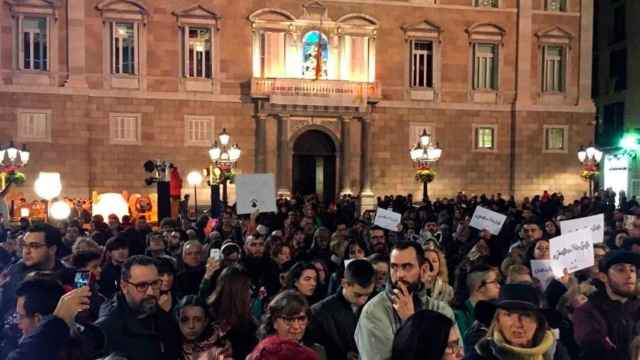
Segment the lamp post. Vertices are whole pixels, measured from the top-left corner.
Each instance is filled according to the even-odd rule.
[[[582,145],[578,150],[577,154],[578,158],[582,165],[582,170],[581,175],[584,179],[588,181],[589,193],[590,198],[593,194],[594,190],[594,182],[593,180],[598,173],[599,164],[603,156],[603,152],[598,149],[592,144],[585,149]]]
[[[431,169],[431,165],[439,160],[442,154],[442,150],[439,146],[439,144],[433,145],[431,135],[426,132],[424,128],[423,131],[419,138],[419,140],[415,146],[410,151],[410,156],[416,165],[417,170],[416,175],[416,180],[423,183],[423,201],[426,202],[428,198],[428,183],[434,180],[436,173]]]
[[[227,205],[227,183],[231,176],[233,167],[240,157],[241,153],[240,147],[236,144],[230,146],[230,136],[224,127],[222,131],[218,136],[219,144],[216,140],[209,151],[209,155],[213,165],[209,167],[208,176],[208,182],[211,187],[211,196],[212,212],[214,211],[214,207],[219,199],[219,185],[222,184],[223,188],[223,203]]]
[[[201,183],[203,179],[203,177],[201,173],[197,171],[191,171],[187,176],[187,181],[194,189],[194,205],[196,217],[197,220],[198,214],[197,190],[197,188]]]

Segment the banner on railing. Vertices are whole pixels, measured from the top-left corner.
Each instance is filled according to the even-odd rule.
[[[275,104],[294,105],[333,106],[356,107],[362,107],[367,105],[367,101],[370,83],[357,82],[322,80],[290,79],[261,79],[258,84],[259,92],[264,92],[270,96],[270,102]]]

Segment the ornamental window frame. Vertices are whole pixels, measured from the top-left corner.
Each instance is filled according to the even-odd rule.
[[[184,145],[187,146],[208,147],[214,142],[215,136],[215,116],[191,115],[184,115],[184,129],[185,133],[184,140]],[[198,128],[198,132],[201,132],[204,127],[208,133],[205,139],[200,139],[191,135],[195,134],[193,130],[195,124]]]
[[[506,32],[502,27],[492,23],[479,23],[473,25],[466,30],[469,40],[469,57],[468,80],[468,92],[470,101],[482,103],[499,103],[502,89],[502,73],[504,66],[504,60],[502,54]],[[493,68],[494,72],[493,77],[494,86],[491,88],[476,88],[475,78],[477,66],[476,57],[479,47],[485,45],[489,45],[493,46]]]
[[[220,25],[222,18],[216,11],[200,4],[198,4],[187,8],[173,12],[177,22],[178,26],[177,32],[180,43],[179,62],[180,66],[178,71],[178,75],[180,79],[180,89],[188,91],[219,92],[220,63],[221,43],[218,39],[218,32],[221,30]],[[209,63],[207,64],[205,57],[206,53],[202,55],[204,61],[202,74],[195,73],[190,72],[191,65],[190,52],[191,43],[190,32],[194,30],[207,30],[209,35]],[[194,54],[194,62],[196,58],[196,54]]]
[[[114,113],[109,113],[109,144],[116,145],[142,145],[142,113]],[[132,128],[134,133],[133,136],[116,136],[127,131],[122,127],[127,127]]]
[[[571,82],[571,74],[570,70],[572,65],[571,59],[572,49],[572,44],[574,40],[574,35],[566,30],[558,26],[553,26],[536,33],[539,53],[538,57],[539,61],[539,68],[537,72],[537,82],[539,89],[539,97],[542,103],[557,103],[567,97]],[[559,47],[561,50],[561,61],[563,70],[561,75],[562,83],[562,87],[561,91],[548,91],[545,87],[545,78],[547,54],[548,47]]]
[[[149,12],[145,5],[139,0],[102,0],[96,5],[96,9],[100,12],[103,24],[103,71],[104,87],[108,89],[115,88],[142,90],[146,88],[147,64],[147,29],[146,25],[149,17]],[[133,73],[125,73],[117,72],[115,58],[115,33],[117,24],[124,24],[122,23],[132,24],[134,48],[134,56]]]
[[[439,98],[441,85],[441,49],[442,45],[441,34],[443,32],[439,26],[427,20],[424,20],[419,22],[403,26],[405,45],[405,86],[409,95],[412,100],[421,100],[438,102]],[[414,47],[416,42],[431,42],[432,65],[431,67],[432,87],[419,87],[413,86],[414,62]]]
[[[10,15],[14,20],[12,23],[12,50],[14,55],[12,57],[12,79],[14,84],[44,85],[49,86],[55,85],[59,70],[58,41],[59,36],[58,23],[59,8],[61,7],[60,0],[7,0],[4,2],[8,5]],[[31,18],[44,19],[46,56],[46,69],[41,69],[25,68],[24,63],[24,26],[25,20]]]
[[[16,110],[16,140],[19,142],[37,142],[50,143],[52,140],[52,109],[32,109],[20,108]],[[41,120],[39,119],[34,119],[33,116],[43,117],[43,123],[38,123],[34,120]],[[37,133],[41,134],[39,137]]]

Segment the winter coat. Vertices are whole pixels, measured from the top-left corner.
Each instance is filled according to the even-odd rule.
[[[634,325],[640,320],[640,300],[636,298],[629,299],[624,303],[617,301],[611,300],[606,292],[601,291],[592,295],[588,302],[574,310],[573,321],[575,338],[582,351],[581,359],[587,360],[592,359],[630,359],[630,345],[634,337],[639,334]]]
[[[466,360],[554,360],[556,342],[553,333],[548,330],[545,334],[543,339],[537,346],[530,348],[524,348],[508,345],[501,335],[499,331],[495,331],[493,336],[484,338],[476,345],[475,350],[472,354],[467,354]]]
[[[340,288],[337,293],[316,304],[311,308],[313,315],[305,334],[305,342],[310,343],[317,343],[323,346],[326,350],[329,359],[336,360],[344,360],[348,359],[347,354],[358,352],[353,334],[356,328],[358,317],[354,311],[351,304],[345,299]]]
[[[140,320],[137,314],[130,309],[123,295],[119,292],[111,301],[104,303],[100,310],[100,316],[96,323],[106,336],[107,344],[106,343],[107,353],[116,352],[121,353],[129,360],[144,360],[148,359],[161,360],[174,360],[180,358],[181,348],[180,343],[181,335],[177,326],[169,314],[161,310]]]
[[[361,360],[386,360],[391,358],[392,346],[395,333],[402,323],[400,318],[393,307],[389,293],[391,289],[387,289],[377,295],[366,304],[363,309],[355,331],[355,339],[359,352]],[[453,312],[447,304],[429,298],[424,290],[414,294],[414,303],[415,311],[425,309],[439,312],[454,320]]]

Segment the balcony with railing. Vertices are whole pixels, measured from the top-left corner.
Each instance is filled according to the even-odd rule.
[[[251,85],[251,97],[259,99],[268,99],[271,103],[287,105],[305,105],[328,106],[361,107],[365,106],[369,103],[378,103],[381,99],[381,86],[379,82],[363,82],[339,80],[324,80],[285,78],[252,78]]]

